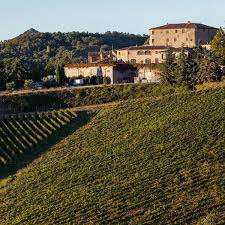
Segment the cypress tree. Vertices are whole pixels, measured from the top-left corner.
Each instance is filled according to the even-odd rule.
[[[175,77],[176,71],[176,61],[175,54],[173,52],[172,48],[168,48],[167,52],[166,53],[166,57],[164,61],[161,65],[161,79],[162,83],[168,84],[172,84],[175,83],[176,79],[176,75]]]

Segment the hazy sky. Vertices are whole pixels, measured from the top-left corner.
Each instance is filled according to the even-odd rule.
[[[224,12],[225,8],[225,0],[219,0],[145,0],[61,0],[0,0],[1,13],[0,14],[0,40],[10,39],[30,28],[34,28],[43,32],[47,31],[49,32],[60,31],[64,32],[75,31],[104,32],[109,30],[143,34],[147,34],[148,28],[168,23],[185,22],[189,20],[193,22],[197,22],[219,27],[224,26],[225,16]]]

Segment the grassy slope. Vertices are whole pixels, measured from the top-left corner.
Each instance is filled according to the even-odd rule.
[[[1,190],[0,224],[113,224],[184,224],[223,224],[225,220],[224,208],[225,200],[225,112],[225,90],[221,89],[201,93],[169,97],[153,102],[146,100],[134,100],[116,107],[102,110],[95,115],[90,122],[53,147],[45,154],[17,174],[17,178],[11,178]]]

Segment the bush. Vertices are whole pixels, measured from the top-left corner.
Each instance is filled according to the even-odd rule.
[[[34,84],[33,80],[29,79],[30,80],[25,80],[24,85],[25,90],[26,89],[30,89],[34,88]]]
[[[15,82],[8,82],[10,83],[6,83],[6,89],[9,90],[15,90],[16,85]]]
[[[5,95],[0,98],[0,112],[18,112],[26,110],[27,111],[35,111],[39,109],[44,110],[75,107],[86,105],[90,105],[108,103],[115,101],[119,101],[143,97],[157,97],[174,94],[175,93],[183,93],[185,89],[181,88],[177,88],[175,84],[174,86],[159,84],[139,84],[137,85],[132,84],[128,85],[115,85],[99,87],[77,89],[69,90],[56,90],[45,92],[41,92],[31,93],[23,95]]]

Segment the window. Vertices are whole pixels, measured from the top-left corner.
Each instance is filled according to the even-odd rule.
[[[186,30],[182,29],[182,33],[185,33],[185,31]]]
[[[152,35],[154,35],[154,33],[156,32],[152,31]]]
[[[151,59],[145,59],[145,64],[151,64]]]
[[[139,51],[138,50],[137,55],[145,55],[145,52],[143,51]]]
[[[167,30],[166,33],[169,34],[169,30]]]
[[[130,60],[131,64],[136,64],[136,60],[134,59],[132,59]]]
[[[178,30],[175,30],[175,33],[178,33]]]
[[[156,51],[155,54],[158,54],[158,51]]]
[[[174,42],[178,41],[176,40],[178,39],[174,38]]]
[[[119,55],[121,55],[121,52],[118,52]]]
[[[166,39],[166,42],[169,42],[169,39]]]
[[[186,41],[188,41],[188,38],[186,38]]]
[[[161,58],[164,59],[164,54],[163,55],[162,53]]]
[[[155,41],[153,38],[152,41],[153,46]]]
[[[159,63],[159,59],[157,57],[155,60],[156,65],[157,64]]]
[[[207,30],[204,28],[203,31],[204,32]]]
[[[145,51],[145,55],[151,55],[151,51]]]

